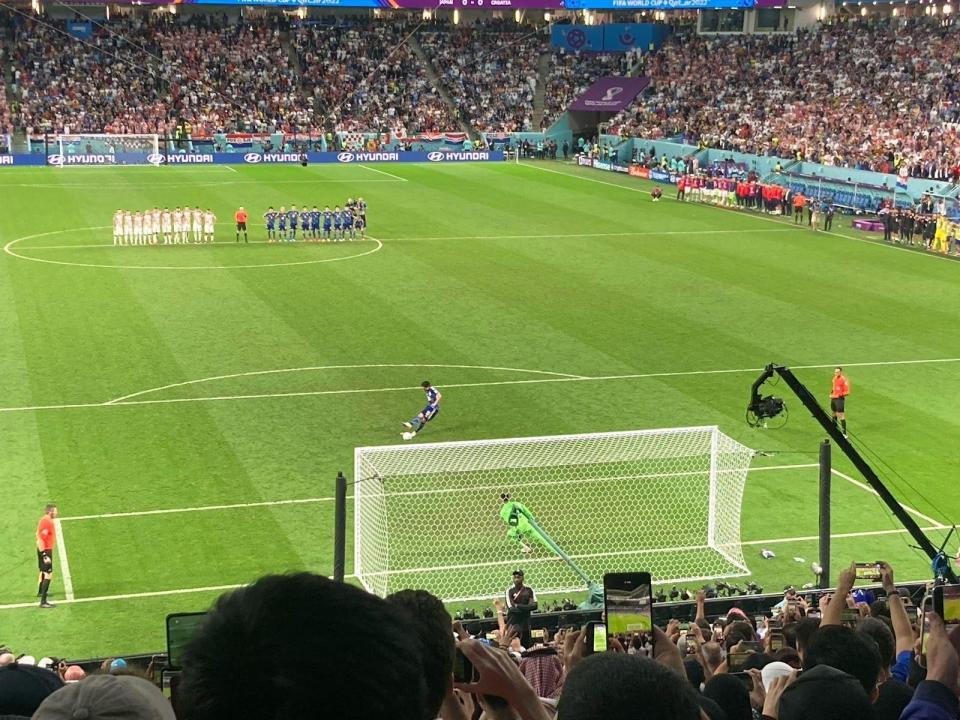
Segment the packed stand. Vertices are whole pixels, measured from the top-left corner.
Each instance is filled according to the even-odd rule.
[[[560,49],[554,51],[551,59],[549,76],[546,82],[545,107],[542,128],[548,128],[567,108],[570,104],[599,78],[606,76],[625,75],[630,71],[637,57],[636,53],[593,53],[585,52],[573,53]]]
[[[418,34],[418,38],[462,116],[479,132],[511,132],[536,130],[532,126],[539,57],[546,50],[544,37],[532,27],[497,19],[476,22],[472,25],[442,26]]]
[[[902,166],[910,176],[960,181],[960,136],[949,123],[956,121],[960,98],[960,32],[939,20],[893,18],[886,21],[840,21],[792,36],[731,35],[710,37],[679,33],[657,52],[644,58],[644,68],[636,73],[653,77],[653,89],[612,122],[621,133],[649,138],[685,137],[686,141],[719,148],[885,172],[899,172]]]
[[[312,122],[297,92],[295,73],[278,38],[276,27],[269,20],[225,25],[210,14],[183,23],[170,16],[164,18],[115,20],[104,26],[95,25],[93,37],[86,43],[64,37],[62,21],[28,19],[17,28],[12,60],[14,74],[15,124],[31,134],[47,130],[57,133],[156,133],[171,137],[177,121],[192,123],[194,135],[228,131],[254,131],[272,128],[295,130]]]
[[[459,123],[429,81],[422,63],[404,40],[413,28],[402,22],[354,18],[337,25],[304,24],[291,28],[291,40],[299,58],[304,89],[324,127],[347,131],[389,131],[398,135],[459,130]]]
[[[486,717],[531,720],[637,720],[663,718],[674,720],[777,720],[870,718],[874,720],[957,720],[960,689],[960,586],[939,586],[920,641],[921,616],[906,588],[898,588],[889,564],[880,561],[869,568],[879,575],[880,590],[854,587],[860,568],[854,563],[840,572],[835,592],[806,597],[790,588],[768,614],[750,616],[735,603],[722,615],[713,615],[707,591],[696,592],[696,616],[645,631],[607,634],[602,622],[533,636],[529,623],[537,598],[518,570],[504,600],[493,602],[499,630],[488,635],[471,632],[471,623],[453,621],[441,601],[425,591],[405,590],[381,599],[355,587],[307,573],[266,577],[221,597],[185,649],[177,692],[179,717],[191,720],[224,720],[242,717],[314,717],[318,707],[336,708],[339,715],[362,718],[470,720],[482,708]],[[123,708],[127,716],[173,719],[172,708],[161,692],[117,659],[88,676],[52,658],[43,669],[0,648],[0,713],[43,720],[107,717]]]

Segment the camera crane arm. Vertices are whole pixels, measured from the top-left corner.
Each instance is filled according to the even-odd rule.
[[[935,546],[920,528],[916,522],[884,484],[869,464],[834,424],[832,420],[806,386],[787,367],[769,364],[752,386],[750,409],[755,409],[761,401],[759,390],[762,384],[775,375],[780,376],[830,437],[849,459],[910,534],[920,549],[926,553],[936,574],[943,577],[950,583],[957,583],[958,579],[943,551]]]

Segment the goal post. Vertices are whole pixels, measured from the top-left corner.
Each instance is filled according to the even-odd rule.
[[[748,574],[740,540],[740,512],[746,477],[753,451],[711,426],[356,448],[354,472],[354,562],[356,576],[366,589],[381,596],[406,588],[423,588],[448,601],[483,599],[500,594],[509,583],[512,569],[524,568],[528,582],[541,593],[571,593],[586,589],[585,576],[598,583],[606,572],[647,570],[658,584],[743,576]],[[549,543],[520,533],[501,516],[502,492],[527,512],[534,527],[548,537]]]
[[[62,167],[71,165],[70,157],[100,156],[108,160],[112,158],[112,164],[153,164],[150,159],[159,157],[161,145],[159,134],[58,134],[50,137],[48,144],[48,156],[59,158],[53,164]]]

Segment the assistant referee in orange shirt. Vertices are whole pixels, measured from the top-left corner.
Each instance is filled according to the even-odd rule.
[[[54,607],[47,599],[53,572],[53,552],[56,540],[56,528],[54,520],[57,516],[57,506],[51,503],[46,505],[45,512],[39,521],[36,536],[37,553],[40,576],[38,592],[41,608],[50,608]]]
[[[838,422],[844,436],[847,437],[847,422],[845,416],[845,399],[850,391],[850,386],[848,380],[843,374],[842,367],[835,367],[832,385],[831,396],[831,407],[834,425],[837,426]]]

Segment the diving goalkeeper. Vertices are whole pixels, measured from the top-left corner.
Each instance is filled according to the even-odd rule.
[[[594,608],[603,606],[603,591],[553,539],[524,505],[515,501],[511,501],[509,493],[502,493],[500,497],[501,505],[500,516],[508,526],[507,535],[510,539],[518,543],[522,552],[529,555],[533,550],[532,542],[537,542],[563,560],[574,574],[580,578],[587,587],[587,599],[581,604],[581,608]]]
[[[533,549],[529,541],[537,541],[547,548],[553,550],[551,543],[541,534],[535,524],[535,520],[529,510],[521,503],[510,500],[510,495],[506,493],[501,493],[500,498],[502,505],[499,516],[508,524],[507,536],[519,544],[523,553],[530,553]]]

